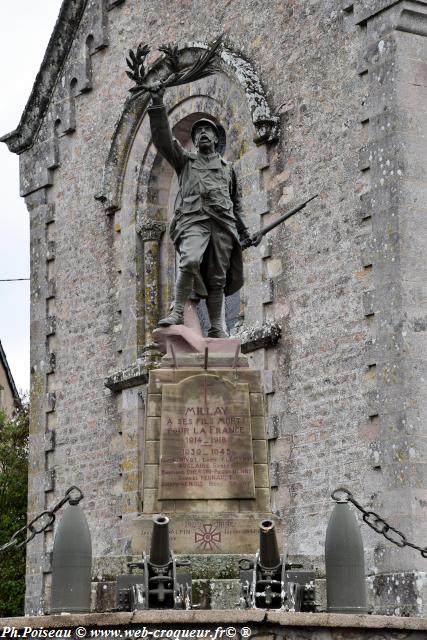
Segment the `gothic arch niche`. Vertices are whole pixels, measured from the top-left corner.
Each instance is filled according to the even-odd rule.
[[[175,254],[167,232],[174,196],[174,171],[157,153],[152,143],[147,110],[149,99],[146,94],[128,99],[116,129],[105,168],[102,188],[97,198],[103,202],[106,212],[114,215],[116,276],[112,284],[115,291],[120,321],[117,333],[119,359],[117,363],[122,370],[130,367],[138,361],[150,360],[154,349],[151,334],[161,314],[166,311],[173,292]],[[210,116],[225,128],[227,137],[226,158],[234,162],[242,187],[245,218],[249,228],[255,229],[260,226],[261,216],[269,211],[262,172],[268,167],[267,143],[275,139],[277,124],[269,109],[260,82],[250,64],[225,48],[221,53],[223,71],[193,83],[168,90],[164,99],[175,136],[185,145],[190,144],[190,131],[193,121],[204,115]],[[245,254],[245,286],[242,292],[242,299],[250,300],[245,309],[245,320],[254,323],[263,319],[263,305],[266,301],[262,260],[258,250],[248,250]],[[181,55],[186,58],[197,55],[206,45],[194,43],[181,48]],[[164,64],[161,59],[148,74],[161,71]]]

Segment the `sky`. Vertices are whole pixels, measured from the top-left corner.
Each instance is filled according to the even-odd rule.
[[[0,136],[10,132],[17,127],[41,63],[63,0],[16,0],[12,3],[2,0],[0,12],[0,85],[1,89],[0,110]],[[29,217],[24,201],[19,195],[18,156],[10,152],[4,143],[0,143],[0,279],[29,277]],[[0,282],[0,339],[18,390],[26,393],[29,389],[29,363],[30,347],[29,314],[29,282]]]

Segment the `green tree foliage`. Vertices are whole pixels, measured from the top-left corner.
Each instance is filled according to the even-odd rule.
[[[29,419],[29,412],[28,403],[24,402],[22,407],[14,418],[8,419],[4,412],[0,411],[0,546],[6,543],[15,531],[26,525],[27,499],[28,449]],[[23,615],[24,607],[25,579],[25,547],[18,549],[11,547],[0,554],[0,617]],[[24,539],[20,536],[19,541]]]

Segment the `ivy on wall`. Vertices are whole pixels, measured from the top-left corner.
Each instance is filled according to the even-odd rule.
[[[13,418],[8,418],[4,412],[0,410],[0,546],[6,543],[15,531],[26,525],[27,517],[27,497],[29,410],[28,403],[23,402],[22,406]],[[9,617],[23,615],[24,609],[25,581],[25,547],[18,549],[12,547],[0,554],[0,617]]]

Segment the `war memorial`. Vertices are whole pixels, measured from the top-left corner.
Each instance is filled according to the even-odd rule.
[[[20,623],[61,629],[68,611],[70,626],[214,629],[250,627],[252,634],[297,639],[425,638],[427,586],[426,361],[426,192],[427,2],[423,0],[217,1],[65,0],[18,128],[0,139],[20,158],[20,191],[27,204],[31,234],[31,395],[29,520],[56,507],[68,489],[77,485],[85,497],[68,494],[70,506],[27,544],[26,616]],[[85,545],[87,579],[69,606],[63,556]]]

